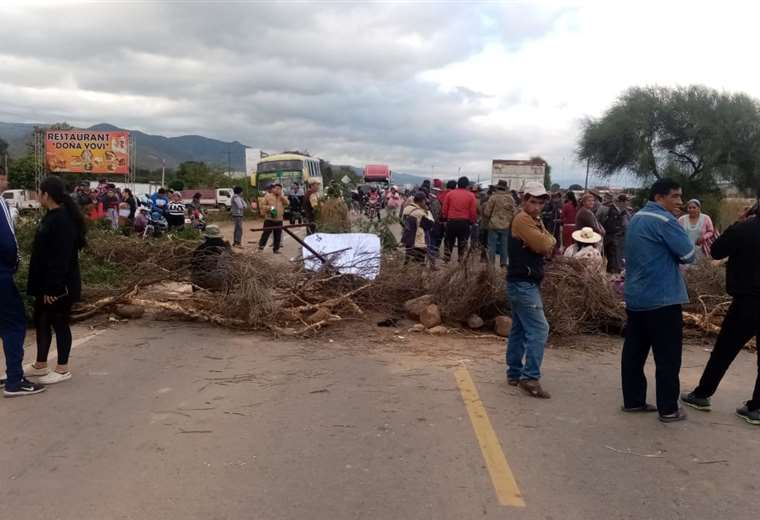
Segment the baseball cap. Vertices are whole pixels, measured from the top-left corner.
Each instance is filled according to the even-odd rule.
[[[544,197],[549,195],[545,188],[543,184],[536,182],[528,182],[524,187],[524,193],[534,197]]]

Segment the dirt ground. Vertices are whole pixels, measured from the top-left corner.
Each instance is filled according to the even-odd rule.
[[[161,316],[132,322],[99,321],[76,327],[71,366],[74,377],[38,396],[0,401],[0,418],[6,438],[0,451],[0,501],[17,516],[63,519],[402,519],[514,518],[519,519],[754,519],[760,472],[757,462],[760,429],[742,423],[732,412],[750,391],[756,369],[755,354],[742,352],[715,398],[713,413],[692,412],[685,423],[663,425],[653,416],[629,416],[619,411],[619,338],[603,336],[553,339],[544,359],[544,383],[554,398],[539,402],[504,384],[504,339],[452,335],[441,337],[406,332],[409,323],[390,329],[347,320],[314,339],[286,340],[176,321]],[[504,479],[492,476],[482,452],[480,433],[473,420],[458,377],[463,368],[470,374],[487,417],[525,506],[502,505],[495,494]],[[687,389],[696,383],[710,346],[692,338],[685,351],[682,383]]]

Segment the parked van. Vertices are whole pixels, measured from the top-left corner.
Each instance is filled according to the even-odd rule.
[[[36,194],[32,191],[29,190],[13,189],[2,192],[2,197],[8,205],[10,207],[16,208],[19,212],[38,209],[41,207],[39,202],[36,198]]]

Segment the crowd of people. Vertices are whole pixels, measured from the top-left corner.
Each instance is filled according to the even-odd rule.
[[[424,182],[417,191],[400,200],[400,213],[405,234],[408,238],[420,224],[406,218],[403,208],[412,203],[417,194],[424,194],[424,208],[430,212],[426,219],[432,222],[424,231],[426,255],[420,256],[418,251],[410,251],[410,256],[416,261],[426,261],[435,269],[438,258],[448,262],[455,248],[460,259],[474,251],[493,265],[498,256],[500,266],[506,268],[509,262],[508,247],[508,233],[513,219],[522,202],[526,190],[512,191],[503,179],[486,190],[463,177],[456,181],[452,180],[444,184],[438,180]],[[540,215],[544,228],[556,239],[552,254],[578,258],[601,272],[607,272],[613,279],[622,280],[625,270],[625,239],[628,226],[635,211],[631,206],[629,197],[626,193],[598,195],[592,192],[583,193],[578,199],[575,192],[568,190],[563,194],[559,192],[549,193]],[[692,199],[687,203],[687,212],[679,211],[679,223],[687,232],[693,244],[698,247],[698,258],[709,257],[712,243],[718,235],[710,217],[702,212],[700,200]],[[389,201],[399,193],[396,187],[390,187],[383,196],[383,201]],[[389,211],[396,209],[388,202]],[[419,250],[422,246],[418,242],[415,248]]]
[[[564,202],[539,183],[527,183],[520,194],[512,193],[502,181],[484,193],[462,176],[458,181],[425,183],[408,198],[397,200],[403,226],[402,241],[409,262],[436,262],[443,244],[443,260],[450,261],[455,245],[460,261],[474,248],[479,246],[486,260],[507,267],[507,291],[513,322],[506,349],[506,380],[536,398],[551,398],[541,383],[541,369],[549,328],[544,312],[540,288],[547,262],[564,248],[563,255],[583,260],[590,269],[601,270],[606,258],[608,271],[625,270],[624,296],[627,318],[621,364],[623,411],[628,413],[657,412],[662,422],[676,422],[687,418],[679,402],[700,410],[710,410],[712,396],[740,350],[751,338],[760,336],[760,271],[755,263],[760,253],[760,211],[756,204],[720,235],[696,198],[688,201],[685,214],[676,219],[683,205],[681,187],[671,179],[659,179],[651,188],[649,200],[639,211],[632,212],[624,195],[597,202],[594,194],[584,194],[577,203],[573,192],[566,193]],[[108,184],[100,191],[75,190],[73,197],[59,178],[50,176],[40,184],[40,203],[46,211],[40,222],[32,245],[26,293],[33,297],[37,352],[35,361],[23,366],[23,346],[26,329],[25,309],[13,277],[21,259],[10,210],[0,198],[0,328],[6,361],[6,376],[0,382],[7,397],[33,395],[72,377],[69,365],[72,340],[69,324],[73,304],[81,297],[79,252],[86,244],[85,208],[95,205],[117,219],[122,208],[132,210],[129,190],[120,193]],[[689,302],[682,269],[703,256],[726,260],[727,291],[733,299],[699,384],[691,391],[679,394],[683,336],[682,305]],[[291,216],[302,211],[311,226],[318,203],[319,185],[311,184],[305,194],[295,185],[286,198],[279,183],[271,184],[259,209],[266,218],[260,248],[274,235],[274,251],[278,252],[286,207],[291,206]],[[230,247],[215,224],[205,227],[205,239],[192,256],[194,289],[219,289],[224,280],[214,276]],[[185,212],[180,198],[161,190],[150,199],[151,208],[173,218]],[[751,424],[760,425],[760,353],[757,378],[751,397],[735,413]],[[647,382],[643,367],[652,350],[656,367],[656,406],[647,402]],[[235,224],[235,246],[242,240],[242,212],[246,204],[237,188],[232,213]],[[52,371],[47,362],[54,332],[57,345],[57,361]],[[0,192],[7,186],[7,178],[0,175]]]

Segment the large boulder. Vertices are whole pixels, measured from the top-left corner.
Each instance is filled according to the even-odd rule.
[[[425,308],[434,303],[432,295],[425,295],[409,300],[404,303],[404,308],[411,318],[417,320],[425,309]]]
[[[474,314],[468,318],[467,322],[467,326],[471,329],[479,329],[483,327],[484,323],[483,319],[479,316]]]
[[[120,304],[115,306],[114,312],[119,318],[126,319],[139,319],[144,315],[145,309],[144,307],[139,305],[125,304]]]
[[[440,311],[437,305],[431,304],[426,307],[421,313],[419,317],[419,321],[427,329],[440,325],[442,322]]]
[[[511,330],[512,324],[512,319],[507,316],[496,316],[494,324],[494,330],[496,334],[502,337],[508,337]]]

